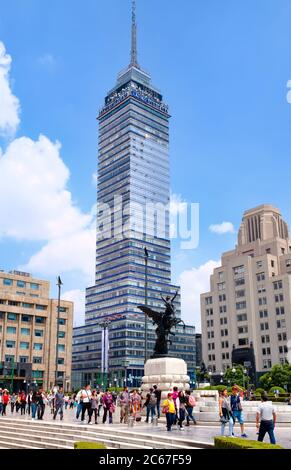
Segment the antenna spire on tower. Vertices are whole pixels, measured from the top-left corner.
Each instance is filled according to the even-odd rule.
[[[133,67],[140,68],[137,61],[137,34],[136,13],[136,0],[132,0],[132,28],[131,49],[131,61],[130,66]]]

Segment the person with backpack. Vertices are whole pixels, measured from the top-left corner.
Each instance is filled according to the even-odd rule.
[[[190,426],[190,420],[192,421],[195,426],[197,423],[193,415],[193,409],[196,405],[196,401],[194,396],[192,395],[190,390],[188,390],[185,392],[186,404],[186,419],[187,423],[186,425],[187,427]]]
[[[145,422],[149,423],[149,418],[151,414],[152,421],[156,414],[156,411],[157,399],[153,388],[150,388],[150,390],[148,394],[146,396],[146,400],[143,406],[143,408],[146,408],[146,417]]]
[[[234,423],[235,425],[236,420],[239,422],[241,430],[241,436],[242,438],[246,438],[248,437],[244,429],[244,421],[243,417],[242,400],[239,392],[241,390],[239,386],[235,385],[232,388],[232,393],[230,399],[232,415],[233,415]]]
[[[157,387],[159,386],[155,385],[153,387],[156,398],[157,399],[156,410],[158,418],[160,418],[160,410],[161,394],[161,390]]]

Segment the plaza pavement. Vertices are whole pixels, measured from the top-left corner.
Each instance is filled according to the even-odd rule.
[[[200,441],[213,444],[215,436],[220,435],[220,425],[215,423],[198,423],[196,426],[191,424],[190,427],[186,427],[181,431],[174,426],[172,433],[173,437],[189,439],[195,441]],[[98,425],[91,425],[92,430],[96,429],[100,426],[110,428],[116,432],[121,429],[126,430],[133,430],[137,433],[146,433],[153,434],[162,438],[169,435],[165,428],[165,419],[161,417],[158,426],[146,423],[144,421],[144,416],[141,423],[135,423],[133,428],[129,428],[127,425],[119,424],[119,408],[117,408],[113,418],[113,425],[102,424],[102,416],[98,418]],[[286,448],[291,449],[291,425],[279,424],[275,429],[276,442]],[[80,419],[77,421],[75,417],[76,409],[70,410],[64,410],[64,418],[63,423],[71,423],[82,426]],[[7,412],[7,417],[19,420],[27,421],[31,421],[31,417],[27,414],[21,416],[20,412],[11,414],[9,406]],[[257,440],[256,428],[254,424],[246,423],[245,429],[250,439]],[[53,422],[52,414],[50,413],[50,409],[46,407],[44,418],[44,426],[46,421]],[[238,424],[235,425],[235,436],[240,437],[240,428]],[[270,442],[267,434],[264,442]],[[60,422],[59,415],[55,422],[56,423]],[[0,419],[3,422],[6,418],[1,416]],[[87,424],[87,414],[84,422]],[[228,429],[226,426],[226,435]]]

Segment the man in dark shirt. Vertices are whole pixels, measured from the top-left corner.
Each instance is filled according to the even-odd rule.
[[[37,393],[36,395],[37,405],[37,414],[38,420],[42,420],[43,418],[44,413],[45,409],[44,397],[44,393],[42,388],[40,388]]]
[[[155,396],[156,396],[157,401],[156,405],[157,413],[158,418],[160,418],[160,410],[161,394],[161,390],[157,388],[159,387],[156,385],[153,386]]]
[[[59,411],[60,415],[60,420],[63,420],[63,416],[64,398],[64,394],[62,386],[61,388],[60,386],[58,390],[55,394],[54,398],[55,406],[55,410],[53,418],[55,420],[58,413]]]

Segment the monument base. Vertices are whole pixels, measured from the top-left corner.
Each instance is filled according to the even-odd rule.
[[[142,380],[142,394],[144,397],[155,384],[162,392],[162,399],[167,397],[168,393],[173,391],[173,387],[178,387],[178,390],[188,390],[190,387],[189,383],[190,379],[187,373],[187,363],[182,359],[171,357],[162,357],[158,358],[148,359],[145,365],[145,374]]]

